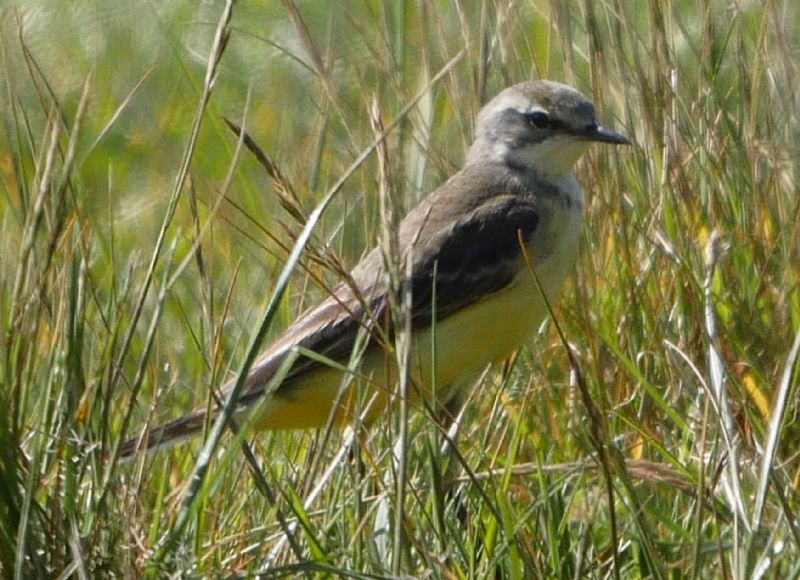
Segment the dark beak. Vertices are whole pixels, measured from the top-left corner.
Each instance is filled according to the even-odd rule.
[[[624,136],[607,128],[597,125],[593,125],[586,128],[584,135],[584,138],[593,141],[617,144],[629,145],[630,141]]]

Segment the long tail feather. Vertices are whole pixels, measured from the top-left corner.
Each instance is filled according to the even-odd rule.
[[[123,443],[120,453],[121,458],[128,458],[141,451],[152,452],[165,450],[190,438],[202,430],[207,420],[207,412],[201,408],[168,423],[156,427],[143,433],[141,436],[127,440]]]

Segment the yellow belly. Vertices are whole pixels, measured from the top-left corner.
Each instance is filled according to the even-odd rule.
[[[484,299],[414,335],[410,369],[414,383],[430,398],[435,387],[436,399],[441,403],[449,401],[458,389],[464,388],[482,372],[488,364],[502,360],[518,348],[534,333],[546,314],[544,303],[528,272],[522,272],[519,280],[509,288]],[[368,422],[384,413],[396,387],[397,367],[390,355],[377,347],[371,347],[363,356],[357,375],[345,391],[341,390],[345,373],[330,367],[320,367],[280,387],[270,400],[261,405],[254,427],[261,430],[311,428],[324,426],[329,420],[336,405],[334,424],[351,424],[359,414]],[[412,404],[418,403],[418,389],[412,386],[409,392]]]

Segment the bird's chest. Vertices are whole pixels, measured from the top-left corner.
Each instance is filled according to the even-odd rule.
[[[583,195],[576,181],[572,178],[564,181],[561,187],[562,195],[542,203],[540,227],[528,242],[528,254],[537,276],[549,299],[553,300],[573,265],[577,253],[583,218]],[[528,288],[535,287],[536,284],[528,266],[520,274],[527,279],[521,284]]]

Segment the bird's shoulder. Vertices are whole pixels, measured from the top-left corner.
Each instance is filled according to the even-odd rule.
[[[546,212],[553,200],[563,196],[558,186],[530,174],[524,174],[497,163],[478,163],[468,165],[454,175],[417,205],[400,224],[399,239],[400,247],[435,247],[437,238],[443,239],[451,235],[454,230],[469,230],[472,224],[480,223],[500,228],[520,225],[520,220],[529,220],[534,214],[539,215]]]

